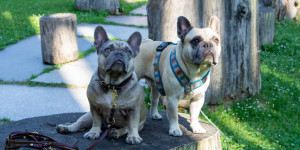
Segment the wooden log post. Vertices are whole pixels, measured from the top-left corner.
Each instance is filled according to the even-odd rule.
[[[78,10],[87,10],[104,11],[109,11],[111,15],[112,14],[116,14],[118,12],[120,5],[120,0],[75,0],[75,9]]]
[[[274,40],[275,34],[275,9],[271,7],[271,3],[268,1],[270,3],[265,3],[264,1],[266,0],[260,0],[259,13],[259,43],[260,47],[265,44],[272,44]]]
[[[77,35],[76,31],[77,19],[75,14],[67,13],[57,13],[59,14],[54,14],[40,18],[40,26],[41,42],[43,62],[47,64],[59,64],[69,62],[78,59],[78,46]]]
[[[210,85],[205,97],[205,103],[215,104],[220,103],[220,100],[229,97],[229,98],[244,96],[249,94],[253,95],[259,92],[261,87],[258,44],[258,0],[189,0],[185,1],[179,0],[165,0],[161,1],[153,0],[149,0],[147,6],[148,17],[149,39],[178,42],[176,24],[178,16],[186,16],[194,27],[207,27],[211,16],[215,15],[220,19],[221,25],[221,42],[222,50],[219,63],[212,68],[211,79]]]

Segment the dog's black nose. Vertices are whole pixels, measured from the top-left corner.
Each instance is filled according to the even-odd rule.
[[[204,49],[205,48],[213,47],[213,44],[208,42],[205,42],[203,45]]]

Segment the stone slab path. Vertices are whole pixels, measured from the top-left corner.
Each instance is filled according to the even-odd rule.
[[[71,85],[82,86],[86,86],[88,85],[93,74],[97,69],[97,57],[98,59],[96,52],[90,54],[84,58],[77,61],[73,62],[63,65],[60,69],[51,71],[51,72],[44,74],[33,80],[31,80],[37,82],[50,83],[65,83]]]
[[[11,45],[6,47],[3,51],[0,52],[0,79],[6,81],[24,81],[28,79],[33,75],[36,75],[40,73],[46,68],[50,68],[52,66],[43,64],[41,49],[41,42],[40,37],[38,34],[37,36],[33,36],[29,38],[22,40],[16,44]],[[78,42],[79,48],[80,51],[84,51],[92,47],[92,42],[90,39],[82,38],[78,38]]]
[[[148,29],[132,27],[125,26],[109,25],[100,25],[106,30],[108,35],[110,38],[113,37],[122,40],[128,40],[129,36],[136,31],[140,32],[142,36],[143,39],[148,39]],[[77,35],[81,36],[92,37],[94,36],[94,32],[95,28],[100,24],[90,24],[82,23],[77,25]]]
[[[147,14],[146,5],[143,6],[138,8],[130,12],[132,14],[144,15],[145,17]]]
[[[5,117],[15,121],[26,118],[55,114],[73,112],[85,112],[89,111],[89,104],[86,95],[86,88],[78,88],[74,89],[66,88],[42,87],[32,87],[16,85],[0,85],[0,99],[1,103],[0,108],[0,118]]]
[[[113,22],[121,24],[132,25],[141,26],[145,26],[149,25],[147,23],[147,17],[145,16],[110,16],[106,18],[106,21]]]

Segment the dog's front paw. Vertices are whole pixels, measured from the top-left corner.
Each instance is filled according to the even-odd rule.
[[[84,138],[96,140],[97,139],[100,137],[101,131],[99,127],[93,127],[90,131],[84,134]]]
[[[174,136],[182,136],[183,134],[183,133],[179,127],[175,127],[177,128],[170,128],[169,133],[169,135]]]
[[[119,132],[118,134],[117,129],[113,128],[112,128],[109,133],[109,135],[110,137],[115,139],[119,139]]]
[[[61,124],[56,126],[56,130],[57,132],[62,134],[66,134],[70,132],[68,126],[69,125]]]
[[[193,133],[198,134],[202,133],[206,133],[206,130],[201,126],[199,122],[194,122],[196,123],[191,123],[190,127],[192,128]]]
[[[155,120],[161,120],[163,118],[159,113],[155,113],[153,114],[152,115],[152,119]]]
[[[126,138],[126,142],[129,144],[138,144],[142,142],[144,140],[139,136],[129,136]]]

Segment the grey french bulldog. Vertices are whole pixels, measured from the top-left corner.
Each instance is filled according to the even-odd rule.
[[[169,122],[169,135],[176,136],[181,136],[183,133],[179,127],[178,120],[178,100],[190,100],[191,127],[194,133],[205,133],[206,131],[200,124],[198,120],[199,114],[204,102],[205,93],[208,87],[210,80],[209,71],[212,66],[218,63],[218,59],[221,51],[220,36],[220,21],[216,16],[211,17],[209,25],[207,28],[198,28],[192,27],[188,19],[182,16],[178,18],[177,25],[177,33],[180,40],[177,45],[169,45],[162,51],[159,62],[159,68],[163,87],[165,91],[166,99],[167,115]],[[156,82],[154,74],[154,62],[156,54],[156,48],[163,42],[161,41],[144,40],[140,47],[140,54],[135,59],[135,70],[138,78],[145,78],[151,89],[151,93],[150,97],[151,101],[151,118],[158,120],[163,118],[159,113],[157,108],[160,95],[159,91],[156,88]],[[188,77],[191,82],[197,81],[203,78],[207,73],[208,75],[204,83],[201,87],[195,89],[191,91],[187,97],[185,94],[185,88],[179,82],[177,78],[174,74],[170,62],[170,55],[172,51],[175,51],[176,60],[184,73]]]
[[[106,32],[103,27],[99,26],[95,29],[94,36],[95,41],[93,46],[97,49],[98,59],[98,69],[93,75],[87,90],[87,95],[90,105],[90,111],[82,116],[74,123],[69,125],[63,124],[57,126],[56,128],[57,132],[62,133],[75,132],[87,128],[91,128],[88,132],[84,134],[84,138],[93,139],[97,139],[100,137],[102,125],[105,125],[110,113],[111,105],[113,101],[113,97],[111,91],[113,87],[116,90],[118,95],[116,102],[116,110],[114,115],[115,123],[110,131],[109,135],[113,138],[117,139],[121,136],[127,134],[126,142],[130,144],[138,144],[142,142],[142,139],[139,135],[139,131],[142,130],[146,119],[146,107],[144,102],[145,94],[142,87],[138,84],[138,79],[134,71],[134,59],[138,54],[142,38],[140,33],[136,32],[131,35],[127,41],[117,41],[109,40]]]

